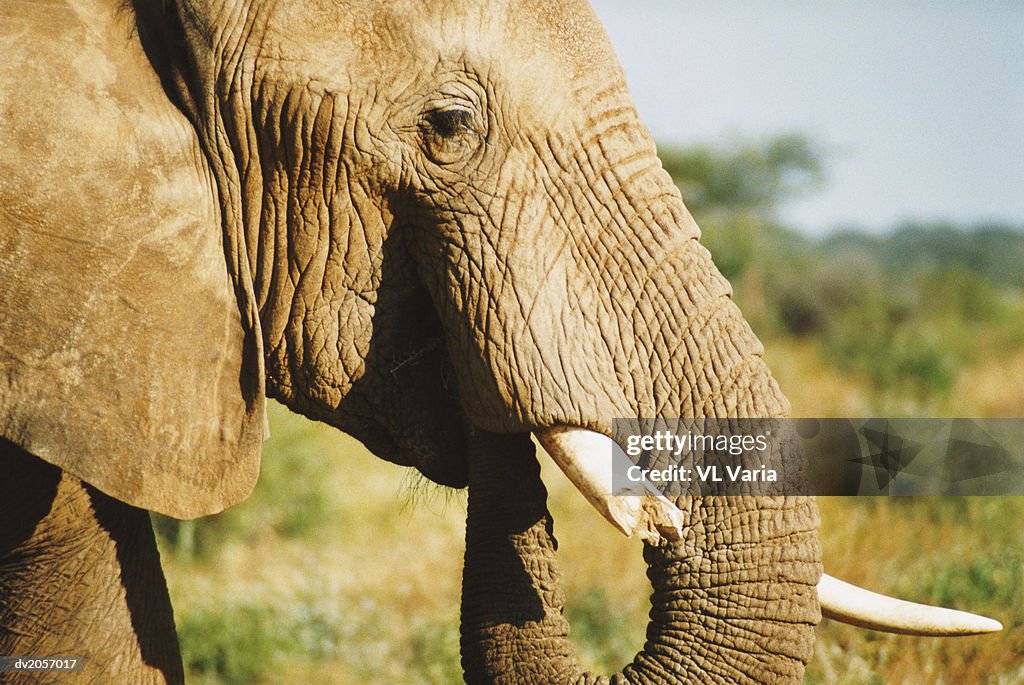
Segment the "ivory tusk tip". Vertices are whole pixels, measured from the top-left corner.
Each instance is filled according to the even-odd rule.
[[[1003,630],[1003,625],[997,620],[982,616],[976,615],[975,617],[978,621],[979,629],[979,634],[986,634]]]

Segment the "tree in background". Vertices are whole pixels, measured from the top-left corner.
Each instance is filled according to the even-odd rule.
[[[815,342],[827,363],[841,372],[861,376],[877,397],[880,408],[940,405],[952,392],[959,376],[980,359],[1009,354],[1024,347],[1024,235],[1012,227],[989,224],[961,228],[946,222],[900,224],[884,235],[848,228],[813,239],[782,224],[778,212],[785,203],[819,189],[826,180],[826,151],[799,134],[786,134],[759,142],[737,141],[725,146],[704,145],[660,150],[664,166],[672,176],[703,231],[703,238],[721,271],[735,285],[736,299],[761,337],[798,338]]]

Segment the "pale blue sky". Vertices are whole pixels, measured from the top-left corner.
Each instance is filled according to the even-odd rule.
[[[683,143],[759,137],[792,130],[805,133],[831,150],[827,188],[784,209],[784,218],[814,233],[842,224],[881,230],[902,219],[1004,220],[1024,226],[1024,2],[948,2],[762,0],[703,2],[680,0],[593,0],[621,59],[641,116],[658,141]]]

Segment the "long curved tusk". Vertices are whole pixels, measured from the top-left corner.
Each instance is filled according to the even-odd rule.
[[[823,616],[828,618],[864,628],[902,634],[924,636],[961,636],[982,634],[1001,630],[1002,626],[998,621],[966,612],[914,603],[892,598],[863,589],[824,574],[818,584],[818,594]]]
[[[613,474],[618,468],[621,477],[632,463],[612,439],[602,434],[579,428],[556,426],[537,433],[536,438],[573,484],[598,512],[627,537],[637,536],[646,542],[656,544],[662,540],[675,541],[683,536],[684,517],[676,506],[645,481],[635,482],[623,477],[615,479]],[[887,597],[841,581],[825,574],[821,578],[817,586],[822,612],[825,617],[869,629],[919,636],[957,636],[981,634],[1002,630],[1002,626],[998,621],[966,612],[924,605]]]
[[[633,482],[624,477],[626,469],[633,464],[612,439],[600,433],[578,428],[556,426],[537,433],[537,439],[562,471],[593,507],[617,529],[628,537],[636,536],[651,544],[658,544],[661,540],[676,541],[683,536],[683,515],[675,505],[645,481]],[[612,476],[617,468],[621,474],[617,480]],[[616,480],[622,483],[616,487]]]

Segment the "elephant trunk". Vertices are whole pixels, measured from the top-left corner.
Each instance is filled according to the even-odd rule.
[[[812,628],[819,618],[814,587],[820,572],[815,529],[818,515],[809,499],[713,498],[679,500],[687,520],[683,539],[669,545],[644,547],[653,594],[646,645],[622,673],[610,678],[584,673],[568,641],[569,625],[563,615],[564,598],[555,553],[557,545],[532,443],[526,435],[506,436],[479,434],[472,437],[467,534],[462,610],[462,664],[469,683],[538,683],[799,682],[811,654]]]
[[[528,434],[505,436],[478,433],[472,436],[471,444],[465,562],[462,592],[461,648],[463,669],[468,683],[576,682],[582,674],[567,639],[568,624],[561,611],[565,601],[554,554],[556,546],[552,533],[552,521],[546,505],[546,493]]]
[[[817,508],[812,499],[795,497],[704,497],[677,497],[678,517],[667,527],[679,534],[647,538],[645,553],[653,595],[646,644],[612,683],[715,683],[800,682],[812,649],[813,631],[821,616],[815,588],[821,574]],[[632,395],[614,405],[621,418],[736,417],[771,418],[785,415],[789,408],[761,356],[762,347],[730,298],[731,290],[696,239],[697,231],[679,202],[667,202],[662,220],[633,231],[647,230],[652,254],[621,279],[631,286],[630,294],[616,300],[617,313],[632,327],[631,354],[613,355],[616,379],[629,378]],[[469,439],[469,503],[463,597],[463,664],[468,682],[591,683],[609,680],[582,672],[568,643],[551,520],[532,445],[527,436],[477,435]],[[624,444],[608,416],[599,411],[593,427]],[[783,468],[799,466],[785,448],[779,456]],[[629,517],[613,512],[611,519],[630,528]],[[586,359],[570,358],[562,363],[584,364]],[[580,349],[601,349],[582,341]]]

